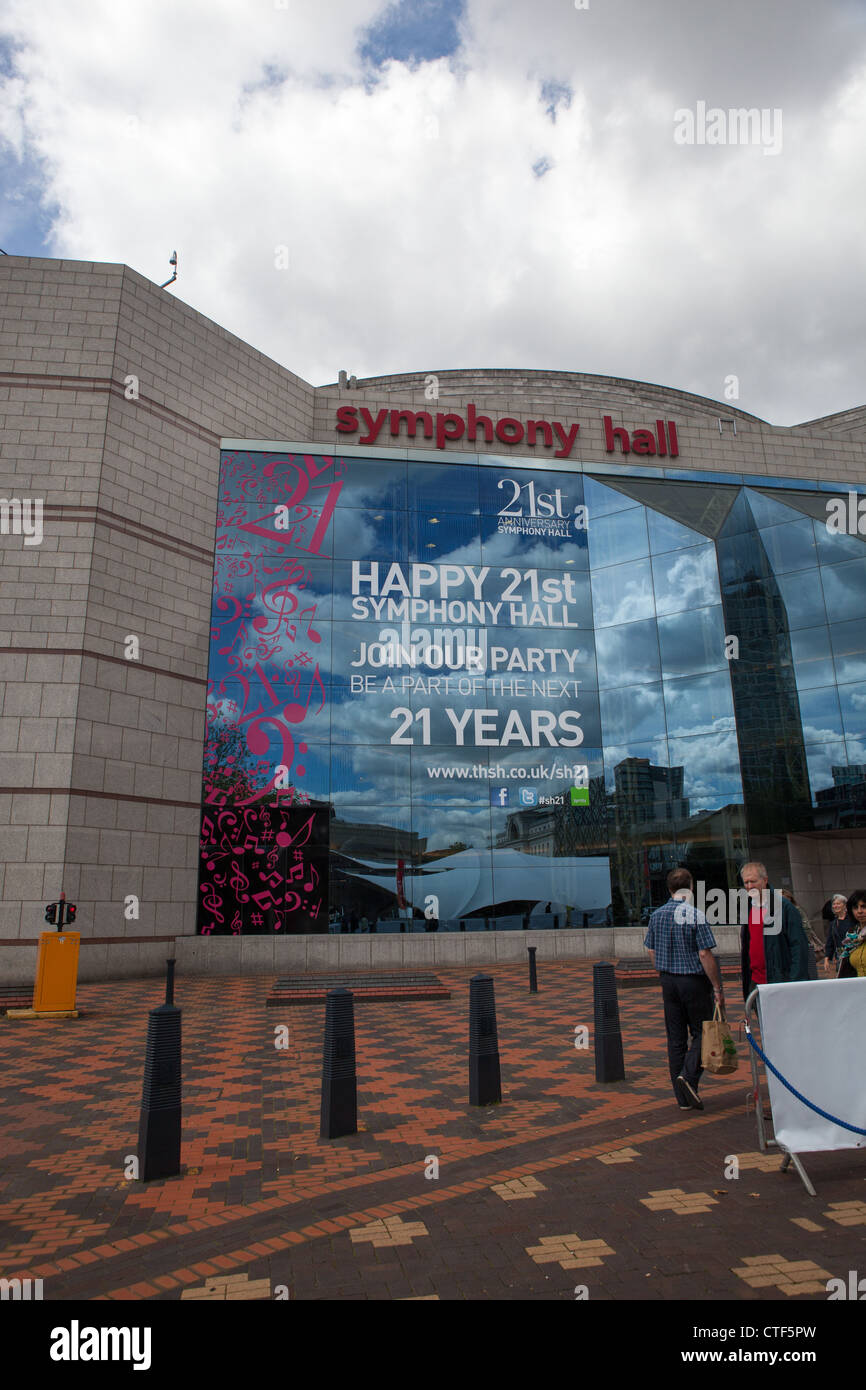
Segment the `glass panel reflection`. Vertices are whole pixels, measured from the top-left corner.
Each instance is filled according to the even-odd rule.
[[[408,553],[408,535],[407,516],[404,512],[379,511],[337,510],[333,519],[333,555],[339,559],[373,556],[381,560],[405,560]]]
[[[590,564],[594,569],[646,557],[649,548],[646,521],[643,508],[635,508],[628,511],[594,518],[588,530]]]
[[[827,616],[819,573],[817,569],[808,574],[798,573],[778,576],[777,584],[784,604],[789,629],[809,628],[826,622]]]
[[[801,690],[829,685],[834,679],[834,670],[831,651],[829,628],[824,625],[808,629],[792,631],[790,637],[797,687]]]
[[[660,669],[659,647],[656,620],[596,630],[596,646],[599,688],[608,689],[652,682],[659,679]]]
[[[618,744],[630,739],[646,740],[665,737],[666,729],[661,685],[644,685],[639,687],[603,692],[600,696],[602,723],[605,744]]]
[[[409,468],[408,479],[409,509],[415,511],[436,514],[443,512],[477,516],[479,511],[479,471],[477,466],[426,464],[413,459]]]
[[[799,701],[804,741],[808,744],[824,743],[842,735],[841,717],[836,686],[799,691]]]
[[[845,763],[845,746],[842,740],[818,745],[806,746],[806,756],[809,781],[813,802],[819,802],[819,793],[830,791],[837,786],[837,778],[842,771]],[[826,797],[820,799],[827,801]]]
[[[832,534],[824,523],[826,488],[747,492],[705,472],[673,480],[620,470],[595,478],[515,458],[379,460],[373,455],[332,458],[272,450],[225,455],[214,574],[198,930],[208,933],[576,930],[601,923],[640,924],[666,895],[665,874],[680,861],[724,884],[747,853],[767,854],[789,834],[866,830],[866,538]],[[435,923],[422,912],[431,893],[440,904]]]
[[[584,475],[583,483],[585,503],[588,509],[591,527],[595,519],[614,512],[622,512],[640,505],[632,498],[588,475]]]
[[[660,512],[647,508],[647,517],[650,546],[650,551],[653,555],[686,548],[706,542],[706,536],[702,533],[690,528]]]
[[[664,681],[664,693],[668,736],[673,737],[685,737],[731,731],[735,728],[733,699],[728,671],[720,671],[697,676]]]
[[[844,731],[849,738],[866,738],[866,682],[856,684],[839,686],[838,692]]]
[[[646,559],[630,563],[612,566],[591,574],[594,615],[597,628],[633,622],[653,616],[653,597],[650,561]]]
[[[657,622],[662,676],[667,677],[696,674],[715,669],[726,669],[729,664],[725,657],[725,625],[721,604],[686,613],[660,617]]]
[[[861,620],[839,623],[831,623],[829,629],[837,679],[840,685],[866,679],[866,620]]]
[[[829,567],[824,565],[820,571],[826,605],[827,615],[834,623],[862,617],[864,609],[864,594],[866,594],[866,557]]]
[[[760,534],[767,554],[774,571],[778,573],[807,569],[818,563],[812,521],[807,517],[799,521],[762,529]]]
[[[694,811],[703,804],[702,798],[729,795],[733,799],[742,797],[742,786],[736,733],[732,730],[711,740],[704,737],[688,739],[670,738],[669,745],[672,765],[682,765],[684,772],[684,790]]]
[[[721,602],[714,545],[710,543],[702,546],[654,557],[652,563],[656,610],[659,615],[679,612]]]

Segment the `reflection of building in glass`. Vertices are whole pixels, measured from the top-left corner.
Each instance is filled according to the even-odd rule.
[[[496,839],[496,847],[507,847],[528,854],[549,856],[555,853],[555,838],[556,808],[551,807],[527,808],[508,814],[506,828]]]
[[[739,653],[730,663],[744,799],[751,837],[773,835],[779,823],[779,806],[785,806],[787,828],[794,831],[811,827],[808,774],[786,607],[757,525],[753,523],[727,541],[721,540],[723,571],[722,593],[726,631],[738,637]],[[728,528],[743,527],[749,511],[742,495],[720,533],[724,539]]]
[[[423,857],[427,840],[416,833],[385,824],[353,823],[336,818],[330,822],[330,842],[332,851],[354,858],[390,859],[401,858],[414,862]]]
[[[589,804],[573,806],[567,803],[556,808],[554,853],[563,856],[596,855],[609,853],[609,846],[613,839],[614,814],[612,798],[606,791],[603,775],[589,779]]]
[[[845,766],[832,766],[831,771],[834,786],[817,790],[815,797],[817,808],[814,814],[815,828],[823,830],[866,827],[866,764],[853,764]]]
[[[648,758],[627,758],[614,768],[614,798],[621,818],[634,824],[685,819],[689,814],[689,801],[683,797],[684,767],[661,767],[652,765]]]

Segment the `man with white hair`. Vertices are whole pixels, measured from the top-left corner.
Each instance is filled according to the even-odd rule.
[[[853,921],[849,921],[848,900],[844,893],[835,893],[830,900],[831,915],[827,925],[827,932],[825,946],[825,970],[828,974],[836,968],[837,957],[841,960],[840,951],[847,932],[854,926]]]
[[[744,999],[758,984],[809,980],[809,959],[808,942],[796,909],[793,904],[770,888],[766,866],[757,860],[742,864],[740,875],[751,900],[748,922],[742,928],[741,966]]]

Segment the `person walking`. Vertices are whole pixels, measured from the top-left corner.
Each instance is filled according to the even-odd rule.
[[[844,893],[839,892],[833,895],[830,901],[831,914],[827,923],[827,930],[824,949],[825,959],[824,964],[826,973],[835,973],[838,968],[840,948],[847,934],[855,928],[855,922],[849,911],[848,899]]]
[[[797,908],[789,901],[770,888],[766,867],[760,861],[749,861],[741,866],[740,876],[751,900],[748,922],[743,925],[741,941],[741,963],[743,994],[745,999],[758,984],[808,980],[808,943]]]
[[[797,910],[807,939],[808,959],[808,980],[818,980],[817,960],[818,954],[823,948],[821,941],[816,938],[810,920],[803,909],[797,902],[791,890],[781,889],[782,896],[792,903]]]
[[[692,905],[693,880],[690,871],[681,867],[670,872],[666,879],[670,900],[651,914],[644,943],[660,976],[671,1082],[680,1109],[704,1110],[704,1105],[698,1094],[701,1067],[702,1023],[713,1016],[715,1002],[724,1013],[724,993],[718,963],[711,950],[717,945],[703,913]]]

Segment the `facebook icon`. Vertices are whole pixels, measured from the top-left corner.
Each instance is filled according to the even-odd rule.
[[[490,789],[490,804],[496,806],[503,807],[509,805],[509,789],[506,787],[494,787]]]

